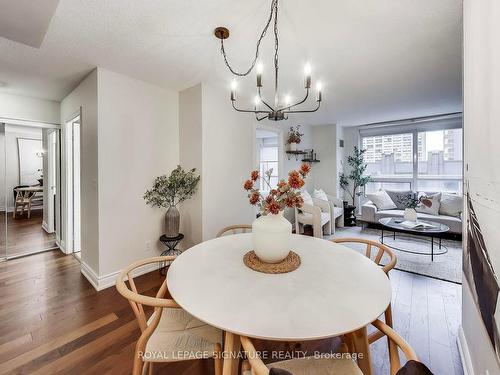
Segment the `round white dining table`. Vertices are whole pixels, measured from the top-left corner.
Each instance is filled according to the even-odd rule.
[[[180,306],[195,317],[226,332],[225,353],[240,350],[239,336],[282,341],[302,341],[328,338],[352,332],[357,351],[367,352],[358,362],[363,373],[370,374],[371,368],[366,327],[383,313],[391,301],[391,286],[388,278],[381,268],[365,256],[343,245],[309,236],[292,235],[292,250],[301,256],[301,266],[293,272],[282,274],[265,274],[250,269],[243,262],[243,255],[252,248],[251,233],[230,235],[200,243],[181,254],[171,265],[167,274],[167,283],[170,294]],[[224,374],[234,374],[237,361],[228,357],[224,361]]]

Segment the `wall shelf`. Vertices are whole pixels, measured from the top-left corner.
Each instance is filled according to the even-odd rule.
[[[292,157],[294,154],[295,160],[299,161],[299,157],[303,157],[309,153],[307,152],[302,150],[299,150],[295,151],[286,151],[287,157],[289,161]]]

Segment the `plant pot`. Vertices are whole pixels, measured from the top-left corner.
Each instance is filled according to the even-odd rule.
[[[253,249],[258,258],[267,263],[278,263],[287,257],[290,251],[290,247],[292,228],[291,224],[283,215],[283,210],[280,213],[275,215],[273,214],[263,215],[256,219],[252,224],[252,237]]]
[[[413,208],[405,208],[404,215],[404,219],[410,221],[417,221],[417,213],[415,209]]]
[[[293,142],[294,143],[289,143],[289,151],[297,151],[297,143]]]
[[[171,238],[179,236],[180,214],[178,210],[177,207],[173,206],[170,206],[165,215],[165,233],[166,237],[170,237]]]

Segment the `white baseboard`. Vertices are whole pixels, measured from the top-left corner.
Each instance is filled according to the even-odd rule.
[[[60,238],[56,236],[56,243],[60,249],[64,254],[69,254],[66,249],[65,242],[60,239]]]
[[[99,291],[113,286],[116,284],[116,280],[120,271],[118,271],[102,276],[98,276],[90,266],[88,266],[82,259],[81,264],[81,272],[87,279],[96,290]],[[152,263],[140,268],[133,272],[133,276],[136,277],[159,269],[159,263]]]
[[[462,364],[464,375],[474,375],[474,372],[469,351],[467,341],[462,327],[460,327],[458,333],[457,343]]]

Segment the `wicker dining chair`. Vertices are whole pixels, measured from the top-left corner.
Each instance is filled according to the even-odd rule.
[[[119,293],[128,300],[136,317],[141,333],[136,345],[132,375],[139,375],[146,371],[152,374],[153,362],[172,362],[202,358],[214,358],[215,364],[215,375],[222,375],[222,348],[221,343],[222,331],[200,321],[181,308],[172,298],[165,298],[167,291],[167,280],[163,281],[155,297],[144,295],[139,293],[133,276],[138,268],[154,263],[170,262],[174,260],[176,256],[161,256],[138,261],[130,265],[120,272],[116,283],[116,287]],[[153,312],[148,318],[145,311],[145,306],[153,307]]]
[[[217,238],[226,235],[231,234],[246,233],[250,233],[252,230],[252,225],[248,224],[238,224],[236,225],[232,225],[224,228],[219,231],[216,236]]]
[[[356,350],[350,352],[347,346],[342,347],[343,356],[330,356],[304,357],[271,363],[266,366],[259,357],[259,355],[250,339],[242,336],[241,342],[247,358],[244,364],[242,375],[298,375],[323,374],[363,375],[361,370],[348,354],[349,353],[357,354]],[[390,375],[396,375],[402,368],[398,350],[402,351],[407,361],[404,368],[411,368],[417,370],[411,374],[431,374],[427,367],[419,362],[416,354],[409,344],[391,328],[380,320],[376,320],[371,324],[376,328],[382,332],[389,338],[389,349]]]
[[[397,258],[394,252],[387,246],[381,243],[372,240],[360,238],[337,238],[333,240],[336,243],[342,243],[361,244],[366,245],[365,256],[374,261],[377,265],[381,265],[382,256],[383,257],[385,253],[389,258],[388,263],[384,266],[382,268],[389,278],[389,271],[393,269],[397,262]],[[384,314],[386,324],[391,327],[393,326],[392,311],[391,305],[390,303]],[[369,343],[372,343],[383,337],[383,333],[379,330],[369,335]],[[373,251],[375,248],[377,251]]]

